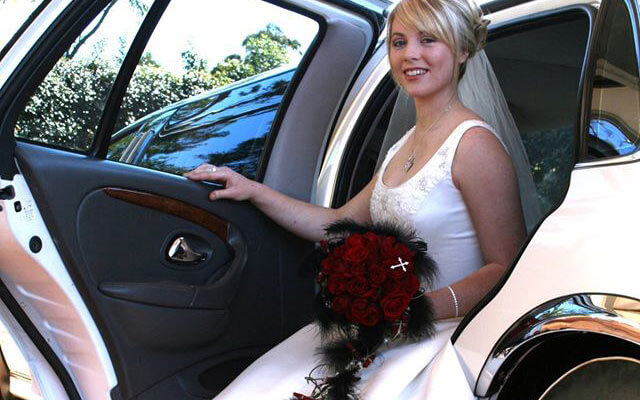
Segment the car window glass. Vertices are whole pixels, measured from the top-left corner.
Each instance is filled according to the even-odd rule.
[[[604,15],[601,32],[594,50],[595,69],[593,79],[591,113],[587,139],[587,159],[592,159],[629,154],[635,150],[640,140],[639,132],[640,124],[640,86],[633,30],[627,5],[621,0],[609,0],[603,9]]]
[[[524,21],[498,32],[488,44],[486,50],[518,128],[525,147],[544,215],[564,198],[571,170],[574,166],[578,112],[578,91],[590,28],[589,18],[583,11],[569,11],[561,18],[542,19],[536,22]]]
[[[3,54],[3,49],[30,15],[44,0],[0,0],[0,54]]]
[[[208,0],[194,0],[187,2],[172,2],[164,13],[145,49],[127,89],[106,158],[180,175],[204,162],[228,166],[250,178],[255,178],[264,145],[283,97],[301,59],[315,37],[318,27],[315,21],[261,0],[239,0],[212,2]]]
[[[87,151],[91,145],[110,91],[126,53],[152,1],[148,0],[114,0],[105,7],[75,40],[37,88],[18,117],[15,130],[15,136],[21,138],[78,151]]]

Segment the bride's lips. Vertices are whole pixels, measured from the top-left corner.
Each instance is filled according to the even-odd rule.
[[[403,70],[403,74],[406,79],[409,80],[416,80],[427,74],[429,70],[425,68],[408,68]]]

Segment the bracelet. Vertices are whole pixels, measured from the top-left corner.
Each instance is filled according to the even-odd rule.
[[[455,308],[455,316],[453,317],[457,318],[459,315],[459,306],[458,302],[457,297],[454,291],[451,287],[452,286],[447,286],[447,290],[448,288],[453,298],[453,300]]]

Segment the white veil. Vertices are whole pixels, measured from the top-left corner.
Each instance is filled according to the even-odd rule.
[[[531,172],[527,155],[521,140],[520,135],[486,53],[482,49],[467,61],[465,73],[458,86],[458,94],[462,103],[477,114],[494,128],[499,138],[503,143],[512,160],[517,175],[522,207],[528,233],[532,230],[542,217],[542,210]],[[400,90],[383,142],[378,163],[378,168],[390,146],[394,143],[409,129],[415,124],[415,105],[413,101],[404,91]]]
[[[507,103],[486,53],[483,49],[467,61],[466,70],[458,86],[458,92],[459,98],[464,105],[476,113],[495,129],[497,135],[504,145],[511,158],[517,176],[523,212],[528,232],[532,230],[542,217],[542,209],[532,176],[528,158],[515,122],[509,110]]]

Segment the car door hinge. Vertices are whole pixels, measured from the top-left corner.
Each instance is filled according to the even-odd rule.
[[[0,188],[0,200],[10,200],[14,198],[15,196],[15,191],[12,185],[10,185]]]
[[[13,136],[8,137],[7,135],[0,133],[0,178],[2,179],[9,180],[13,179],[13,176],[18,173],[16,163],[14,158],[15,156],[15,141]]]

